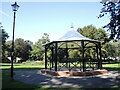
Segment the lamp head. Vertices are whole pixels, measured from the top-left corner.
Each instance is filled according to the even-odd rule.
[[[15,3],[10,6],[12,6],[12,10],[15,11],[17,11],[20,6],[16,4],[18,3],[16,1]]]

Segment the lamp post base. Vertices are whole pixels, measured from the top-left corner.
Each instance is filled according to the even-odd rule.
[[[14,77],[13,73],[13,69],[14,69],[12,65],[11,67],[11,79],[14,79],[13,75]]]

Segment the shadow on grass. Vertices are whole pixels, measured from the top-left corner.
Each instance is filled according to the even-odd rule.
[[[104,67],[104,69],[111,70],[120,70],[120,67]]]
[[[10,65],[0,65],[1,66],[12,66]],[[13,65],[16,66],[22,66],[20,65]]]
[[[102,62],[102,64],[119,64],[119,62]]]
[[[17,80],[12,80],[10,77],[10,72],[8,71],[9,72],[4,72],[3,70],[2,75],[2,90],[9,90],[10,88],[13,89],[21,89],[19,88],[23,89],[36,90],[40,90],[44,88],[47,88],[45,87],[39,86],[27,84]]]
[[[43,68],[14,68],[15,71],[19,71],[30,70],[36,70],[45,69]]]

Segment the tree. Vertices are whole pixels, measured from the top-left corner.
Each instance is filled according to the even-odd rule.
[[[50,42],[49,35],[46,33],[44,33],[44,34],[41,39],[40,39],[33,45],[32,46],[31,57],[35,59],[36,60],[43,60],[44,56],[44,48],[43,44]]]
[[[119,47],[120,43],[118,42],[110,42],[108,55],[111,57],[120,57],[120,53],[118,52],[120,52],[120,48]]]
[[[112,32],[111,33],[110,37],[108,38],[112,39],[116,38],[114,37],[117,36],[116,39],[120,39],[120,0],[102,0],[102,2],[101,2],[103,6],[103,8],[101,10],[99,17],[100,18],[108,14],[109,14],[110,18],[110,22],[106,25],[105,24],[104,28],[108,28],[108,31]]]
[[[7,47],[5,52],[7,57],[11,57],[12,45],[12,40],[8,40],[10,41],[6,41],[5,46],[6,44],[6,48]]]
[[[91,39],[98,40],[99,38],[100,41],[104,41],[105,38],[107,38],[107,34],[104,29],[100,28],[97,29],[96,27],[92,25],[87,25],[89,26],[86,26],[82,28],[78,28],[77,31],[84,36]]]
[[[109,51],[110,45],[110,43],[108,42],[104,44],[103,43],[101,50],[102,56],[103,58],[107,58],[109,55],[110,57],[109,53],[110,49]],[[112,51],[111,53],[113,53]]]
[[[89,26],[86,26],[82,28],[78,28],[77,31],[84,36],[91,39],[96,40],[104,41],[107,37],[107,34],[104,29],[100,28],[97,29],[96,27],[92,25],[87,25]],[[108,56],[108,45],[110,44],[106,43],[102,45],[102,50],[101,48],[102,52],[102,57],[104,57],[104,58]],[[94,48],[90,48],[92,49],[88,49],[86,55],[88,54],[89,55],[93,57],[94,57],[93,54],[95,52]]]
[[[9,37],[7,32],[3,29],[1,23],[0,24],[0,42],[1,46],[2,50],[1,48],[2,52],[1,50],[0,53],[2,53],[1,58],[2,56],[2,60],[3,62],[7,60],[7,58],[5,54],[5,51],[7,47],[6,47],[5,43],[8,38]]]
[[[34,43],[29,40],[25,40],[21,38],[17,38],[15,41],[14,46],[14,50],[15,54],[14,58],[18,57],[22,59],[22,60],[26,60],[29,59],[30,53],[32,49],[31,45]],[[11,40],[9,42],[8,40],[5,44],[7,48],[5,52],[7,57],[11,57],[12,41]]]
[[[23,40],[25,39],[19,38],[15,40],[15,53],[16,57],[23,58],[21,59],[25,60],[29,59],[30,51],[32,50],[31,45],[32,42],[28,40],[27,41]]]

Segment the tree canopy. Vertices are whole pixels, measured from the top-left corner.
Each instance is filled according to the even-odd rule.
[[[1,23],[0,24],[0,42],[2,50],[1,48],[0,52],[2,55],[0,57],[1,59],[2,57],[2,61],[6,61],[6,58],[5,51],[7,48],[5,44],[5,43],[8,38],[9,37],[7,32],[1,27],[3,27]]]
[[[36,43],[32,45],[31,57],[36,60],[43,60],[44,56],[44,48],[43,44],[48,43],[46,42],[50,42],[49,35],[46,33],[45,32],[41,39],[39,39]]]
[[[28,43],[31,42],[31,41],[28,42],[28,41],[23,40],[25,39],[19,38],[15,40],[15,53],[16,57],[19,57],[26,60],[29,59],[29,55],[31,50],[32,50],[31,45],[31,43]]]
[[[107,35],[106,31],[102,28],[98,28],[98,30],[95,26],[91,25],[87,25],[89,26],[86,26],[82,28],[78,28],[77,31],[84,36],[91,39],[96,40],[104,41],[107,37]],[[106,43],[102,45],[102,57],[106,57],[110,54],[108,54],[108,49],[109,45],[110,44]],[[94,51],[94,47],[92,50],[92,48],[87,51],[89,55],[90,53],[92,57],[92,52]]]
[[[78,28],[77,31],[84,36],[91,39],[98,40],[98,39],[102,41],[104,41],[105,38],[107,38],[107,34],[104,29],[100,28],[97,29],[96,27],[92,25],[87,25],[89,26],[85,26],[82,28]]]
[[[101,10],[99,17],[100,18],[108,14],[110,16],[109,20],[110,18],[110,22],[106,25],[105,24],[104,28],[108,28],[108,32],[109,30],[111,34],[109,38],[112,39],[114,39],[116,36],[116,39],[120,39],[120,0],[102,0],[102,2],[101,2],[103,6],[103,8]]]

